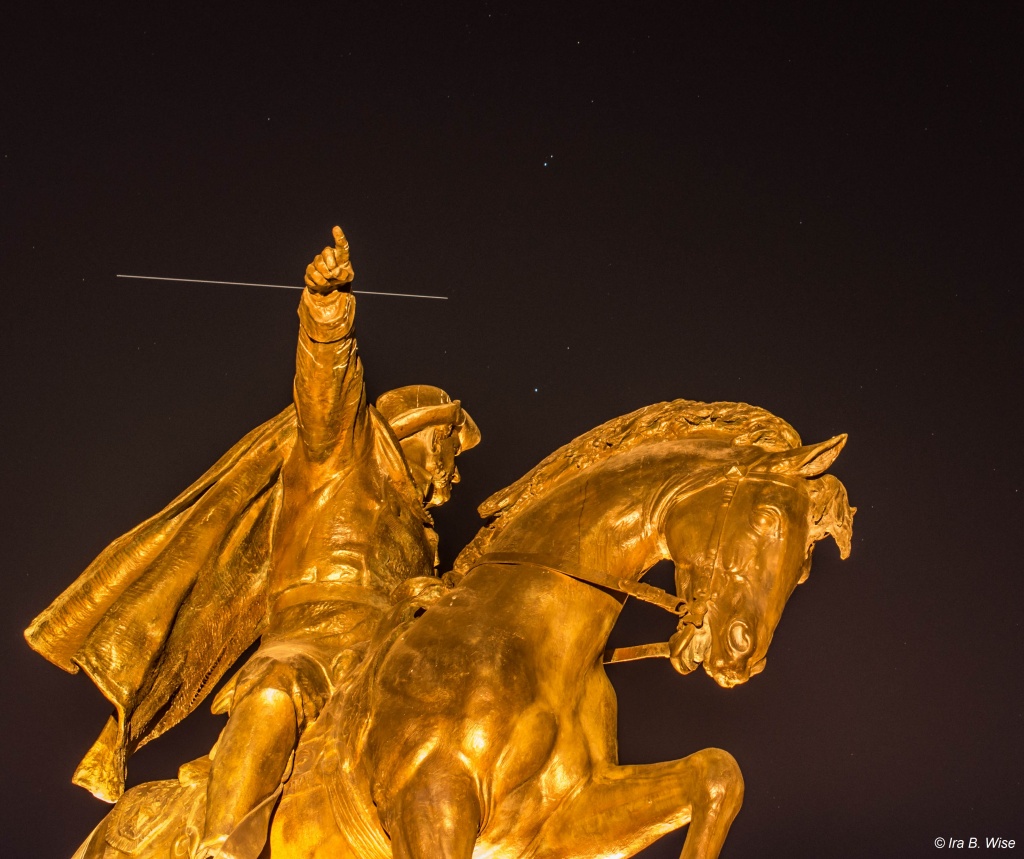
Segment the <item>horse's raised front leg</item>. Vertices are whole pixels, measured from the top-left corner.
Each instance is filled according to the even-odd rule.
[[[583,789],[556,811],[542,829],[535,855],[540,859],[588,858],[612,855],[632,856],[661,836],[690,822],[690,826],[680,859],[713,859],[719,855],[729,828],[741,805],[743,796],[743,780],[737,762],[726,752],[712,747],[679,760],[649,765],[612,767],[594,777]]]
[[[428,759],[394,797],[381,820],[390,835],[394,859],[471,859],[479,829],[481,816],[478,796],[474,780],[461,766]]]

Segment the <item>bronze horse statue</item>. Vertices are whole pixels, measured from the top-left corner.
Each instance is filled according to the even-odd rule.
[[[667,644],[649,646],[646,654],[666,655],[682,674],[701,665],[719,685],[730,688],[762,670],[775,627],[795,586],[807,578],[814,542],[831,533],[847,557],[854,511],[839,480],[823,474],[845,444],[845,435],[806,447],[789,424],[755,406],[677,401],[650,406],[602,425],[558,450],[515,484],[482,504],[481,515],[494,518],[458,557],[447,588],[436,580],[409,580],[365,660],[302,739],[284,792],[253,813],[225,846],[225,855],[298,859],[451,859],[529,857],[559,859],[633,855],[667,832],[690,824],[681,857],[717,857],[743,798],[743,780],[734,758],[720,749],[704,749],[678,761],[622,767],[617,763],[615,695],[603,667],[607,640],[627,594],[659,604],[679,616],[678,631]],[[154,782],[129,791],[76,854],[76,859],[188,856],[190,839],[202,830],[205,762],[184,766],[178,781]],[[675,564],[675,596],[639,583],[645,572],[666,558]]]

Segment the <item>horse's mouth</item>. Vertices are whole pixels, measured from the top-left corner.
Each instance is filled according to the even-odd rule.
[[[679,673],[684,674],[692,672],[705,658],[711,647],[711,634],[709,625],[706,623],[699,627],[688,625],[674,635],[669,641],[670,649],[670,660],[673,666]]]

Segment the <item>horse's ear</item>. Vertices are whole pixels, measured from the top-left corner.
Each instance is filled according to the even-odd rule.
[[[816,444],[770,454],[756,466],[756,470],[806,477],[816,477],[828,469],[839,455],[848,438],[846,434],[840,434],[826,441]]]

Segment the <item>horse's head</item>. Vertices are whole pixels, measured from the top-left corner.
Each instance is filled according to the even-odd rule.
[[[749,448],[729,470],[711,479],[707,487],[682,498],[665,516],[665,538],[676,567],[677,593],[688,601],[692,611],[670,642],[672,664],[682,673],[690,672],[702,661],[706,672],[721,686],[730,687],[744,682],[764,668],[768,648],[787,601],[796,586],[807,578],[814,543],[829,533],[834,537],[844,558],[849,554],[853,512],[842,484],[834,476],[819,477],[837,457],[847,438],[843,434],[820,444],[757,456]]]

